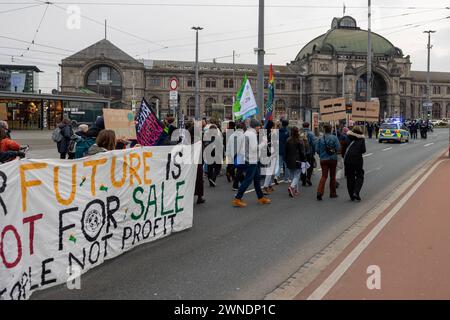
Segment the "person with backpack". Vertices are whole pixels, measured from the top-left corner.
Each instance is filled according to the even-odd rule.
[[[286,165],[289,170],[291,182],[290,186],[288,188],[289,197],[293,198],[299,194],[298,187],[302,170],[302,166],[306,161],[304,140],[301,138],[299,128],[294,126],[291,130],[291,134],[286,143],[285,157]]]
[[[66,118],[61,122],[53,132],[52,137],[53,141],[57,143],[57,148],[60,155],[60,159],[65,159],[68,155],[68,159],[74,159],[74,154],[69,153],[69,147],[71,139],[73,135],[73,131],[70,120]]]
[[[363,154],[366,153],[365,138],[362,131],[361,127],[356,127],[352,129],[354,130],[348,132],[347,135],[350,141],[351,141],[347,148],[344,156],[345,174],[347,178],[347,187],[350,198],[353,201],[361,201],[360,195],[360,191],[363,185],[364,180],[363,159]]]
[[[316,151],[319,155],[320,159],[320,163],[322,171],[322,175],[317,191],[317,200],[321,201],[324,194],[325,185],[328,178],[328,173],[330,176],[330,198],[337,198],[338,196],[336,192],[336,177],[337,157],[340,149],[340,145],[337,137],[332,134],[332,128],[330,124],[324,124],[324,135],[317,140],[316,147]]]
[[[315,142],[316,138],[314,134],[310,129],[310,124],[307,122],[303,122],[303,129],[301,135],[302,140],[304,141],[305,151],[306,162],[307,162],[309,166],[305,173],[302,172],[301,176],[302,186],[312,186],[311,180],[314,169],[314,165],[315,159],[314,160],[315,148]]]

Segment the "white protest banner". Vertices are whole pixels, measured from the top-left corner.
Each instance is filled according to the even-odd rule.
[[[192,227],[194,189],[197,165],[194,160],[200,158],[200,142],[195,148],[191,145],[137,148],[98,154],[94,156],[72,161],[56,160],[18,160],[0,166],[0,299],[28,299],[33,291],[47,288],[67,281],[73,269],[79,270],[83,273],[141,244],[153,241]]]

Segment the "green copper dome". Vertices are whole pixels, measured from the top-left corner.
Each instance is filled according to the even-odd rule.
[[[326,33],[310,41],[299,53],[296,58],[296,60],[301,60],[314,52],[319,53],[334,54],[332,53],[343,54],[367,55],[368,39],[368,32],[357,27],[356,22],[352,17],[346,16],[342,18],[334,18],[332,24],[331,29]],[[372,32],[372,51],[375,56],[403,56],[402,51],[385,38],[377,34]]]

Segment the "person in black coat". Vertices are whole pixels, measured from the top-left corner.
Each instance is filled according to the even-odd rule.
[[[70,153],[69,152],[69,147],[71,139],[74,133],[69,119],[65,119],[57,126],[59,127],[62,138],[58,143],[57,141],[57,147],[58,151],[60,154],[60,159],[66,159],[67,154],[68,155],[68,159],[74,159],[74,154]]]
[[[350,143],[347,147],[344,157],[345,174],[347,179],[347,187],[349,195],[352,201],[361,201],[360,194],[363,184],[364,180],[363,159],[363,154],[366,153],[365,138],[361,128],[356,127],[352,129],[354,130],[348,132],[347,135],[350,141]]]

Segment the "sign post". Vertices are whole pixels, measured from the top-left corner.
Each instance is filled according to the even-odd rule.
[[[178,92],[179,82],[177,78],[174,77],[169,80],[169,86],[170,90],[169,95],[169,101],[170,107],[173,111],[173,114],[177,121],[178,121],[178,114],[177,109],[179,108],[178,103],[179,97]]]

